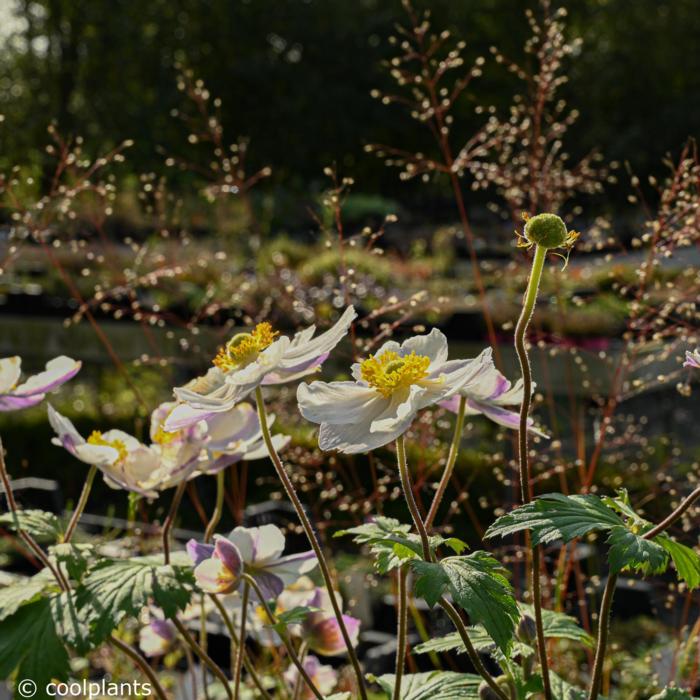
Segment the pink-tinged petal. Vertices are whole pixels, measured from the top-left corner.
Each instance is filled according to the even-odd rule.
[[[216,593],[225,594],[230,593],[237,589],[240,581],[239,577],[234,577],[224,563],[224,562],[217,558],[213,557],[203,561],[195,567],[194,572],[195,578],[200,589],[208,593]]]
[[[468,406],[473,410],[484,415],[499,425],[512,429],[519,430],[520,420],[519,412],[511,411],[498,406],[492,405],[485,403],[468,400]],[[528,431],[543,438],[548,438],[548,436],[534,426],[534,421],[528,417]]]
[[[65,356],[60,356],[53,359],[47,363],[45,371],[31,377],[24,383],[16,387],[14,393],[17,395],[27,395],[44,394],[56,388],[74,377],[81,370],[82,363]]]
[[[243,571],[243,563],[241,555],[237,547],[231,542],[225,538],[219,536],[215,537],[214,557],[219,558],[233,577],[239,579]]]
[[[688,367],[698,369],[700,369],[700,349],[696,349],[694,352],[686,351],[686,359],[682,367]]]
[[[285,586],[284,581],[278,576],[263,569],[251,569],[247,571],[255,580],[258,584],[265,599],[268,600],[276,599],[282,592]]]
[[[139,636],[139,645],[145,656],[150,657],[162,656],[168,651],[175,638],[175,631],[172,623],[165,620],[156,619],[151,621],[148,625],[141,629]]]
[[[329,356],[329,353],[324,353],[319,356],[308,360],[288,369],[281,370],[268,374],[263,381],[263,385],[269,385],[289,383],[297,380],[319,371]]]
[[[315,623],[310,629],[308,638],[310,648],[317,653],[326,656],[334,656],[344,654],[346,650],[346,645],[338,622],[335,617],[328,617]],[[342,615],[353,648],[357,646],[359,638],[360,620],[348,615]]]
[[[181,403],[174,408],[166,417],[162,427],[167,432],[175,432],[179,430],[197,425],[200,421],[208,419],[217,414],[207,410],[194,408],[185,403]]]
[[[446,399],[439,402],[439,406],[456,414],[458,413],[461,399],[460,395],[454,395]]]
[[[212,545],[200,543],[193,539],[190,539],[187,543],[186,550],[195,567],[203,561],[212,557],[214,552],[214,546]]]
[[[45,398],[45,394],[34,394],[30,396],[18,396],[10,394],[8,395],[0,395],[0,412],[7,412],[25,409],[37,405]]]
[[[85,443],[84,439],[78,432],[70,420],[61,414],[48,404],[47,409],[49,422],[57,437],[52,440],[53,443],[63,447],[75,456],[75,449],[77,446]]]
[[[282,579],[285,584],[291,584],[301,576],[310,572],[319,564],[315,554],[312,550],[303,552],[282,557],[262,567],[266,571],[273,574]]]

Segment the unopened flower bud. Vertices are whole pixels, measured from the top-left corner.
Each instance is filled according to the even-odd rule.
[[[479,686],[478,692],[480,700],[501,700],[498,694],[484,681],[482,681]],[[509,680],[507,676],[502,675],[494,679],[497,685],[508,695],[510,695],[509,688]]]
[[[521,618],[517,627],[516,634],[518,639],[526,644],[530,644],[535,641],[537,632],[535,620],[529,614],[524,614]]]
[[[542,213],[527,219],[524,230],[524,234],[527,240],[548,249],[553,249],[565,246],[569,235],[566,225],[560,217],[554,214],[548,213]]]

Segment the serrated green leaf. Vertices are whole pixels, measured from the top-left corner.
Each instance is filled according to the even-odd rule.
[[[50,598],[50,609],[56,632],[61,639],[79,654],[85,655],[92,649],[93,643],[88,616],[85,611],[79,608],[75,591],[60,592]]]
[[[0,526],[6,526],[13,530],[17,531],[17,525],[23,530],[33,536],[43,541],[51,541],[56,542],[62,537],[63,531],[59,520],[55,514],[41,510],[30,509],[18,511],[16,517],[11,511],[0,516]]]
[[[586,692],[578,687],[571,684],[550,670],[550,681],[553,700],[585,700],[586,696]],[[604,695],[598,695],[598,700],[605,700]]]
[[[0,589],[0,622],[15,613],[21,606],[39,599],[43,591],[55,585],[55,581],[52,576],[43,571],[28,579],[24,579],[6,587]]]
[[[166,617],[173,617],[189,603],[194,582],[191,568],[161,564],[161,557],[143,557],[124,560],[105,560],[96,565],[84,578],[78,594],[78,602],[81,608],[86,608],[91,630],[95,641],[103,641],[125,616],[136,617],[144,607],[152,603],[161,608]]]
[[[652,540],[648,540],[622,526],[616,526],[611,529],[607,541],[610,546],[608,554],[608,560],[612,571],[618,573],[622,571],[637,571],[644,575],[664,573],[669,564],[669,555],[661,545]]]
[[[478,690],[482,677],[472,674],[436,671],[426,673],[408,674],[403,676],[401,687],[401,700],[444,700],[475,700],[479,697]],[[392,698],[395,684],[395,674],[386,674],[379,677],[371,677],[388,696]]]
[[[532,545],[544,544],[559,539],[567,542],[593,531],[607,530],[624,524],[620,517],[596,495],[579,495],[567,496],[557,493],[551,493],[539,497],[530,503],[515,509],[510,513],[500,517],[488,528],[485,537],[505,536],[529,529],[532,533]]]
[[[445,590],[449,591],[455,603],[466,611],[472,623],[481,623],[491,637],[502,650],[506,650],[512,640],[515,626],[520,616],[506,572],[497,560],[485,552],[478,551],[466,556],[445,558],[438,563],[415,561],[410,563],[417,575],[415,593],[424,598],[429,605],[434,605]]]
[[[52,602],[47,598],[41,598],[33,602],[23,605],[12,615],[0,622],[0,679],[6,679],[14,670],[18,680],[29,679],[36,683],[37,689],[34,698],[47,700],[51,697],[46,693],[46,687],[53,679],[66,680],[70,671],[68,655],[56,631],[50,607]]]
[[[674,540],[666,535],[661,534],[654,538],[654,541],[666,550],[671,557],[679,578],[685,582],[692,591],[700,585],[700,557],[696,551]]]
[[[578,642],[593,649],[595,643],[594,638],[583,629],[580,626],[575,618],[564,613],[546,609],[542,609],[542,617],[544,634],[546,638],[554,638],[567,639]],[[518,603],[521,612],[530,615],[534,620],[534,607],[530,605],[522,603]]]
[[[456,537],[451,537],[444,540],[444,544],[449,547],[458,555],[469,548],[468,544],[462,540]]]

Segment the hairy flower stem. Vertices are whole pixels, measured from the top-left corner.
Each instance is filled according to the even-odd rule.
[[[588,698],[590,700],[595,700],[599,695],[607,646],[607,641],[610,624],[610,615],[614,593],[618,577],[618,573],[611,573],[608,577],[601,602],[601,606],[598,618],[598,629],[596,651]],[[664,532],[684,514],[700,497],[700,486],[688,496],[665,519],[642,535],[642,539],[649,540]]]
[[[171,503],[170,508],[162,529],[162,541],[164,557],[164,564],[170,564],[170,535],[179,506],[186,487],[186,481],[183,480],[177,487]]]
[[[139,668],[148,679],[152,686],[157,697],[161,700],[168,700],[168,697],[158,679],[156,674],[145,659],[136,649],[112,635],[109,639],[110,644],[130,658]]]
[[[70,520],[63,538],[64,543],[70,542],[78,523],[87,503],[97,471],[96,465],[91,465],[78,502]]]
[[[223,510],[225,483],[225,470],[221,469],[216,475],[216,497],[215,508],[205,530],[204,540],[207,544],[211,539],[216,528],[220,522]]]
[[[212,672],[222,684],[228,700],[233,700],[233,696],[229,682],[222,670],[211,658],[208,654],[196,641],[182,623],[182,622],[175,617],[170,618],[185,642],[190,648]]]
[[[520,317],[517,324],[515,334],[515,347],[520,364],[523,381],[523,396],[520,413],[518,449],[521,495],[523,505],[532,501],[532,489],[528,453],[528,418],[531,404],[532,386],[532,374],[525,339],[527,328],[533,315],[547,250],[544,246],[536,245],[531,271]],[[532,569],[531,573],[532,599],[534,608],[539,662],[541,667],[545,700],[551,700],[552,696],[548,664],[546,643],[543,627],[540,576],[540,549],[536,545],[532,551]]]
[[[428,533],[422,520],[414,497],[406,458],[405,445],[405,439],[402,434],[396,439],[397,457],[402,488],[415,526],[419,533],[421,540],[424,560],[429,562],[433,560]],[[501,700],[508,700],[508,698],[482,664],[477,652],[469,638],[468,633],[459,613],[444,596],[437,602],[447,614],[457,629],[466,649],[474,668]]]
[[[318,700],[324,700],[323,696],[318,690],[309,676],[290,641],[286,632],[277,630],[280,637],[287,651],[292,662],[296,667],[307,686]],[[274,613],[271,609],[255,579],[251,577],[247,574],[243,574],[243,580],[251,586],[254,590],[268,618],[274,625],[277,619]]]
[[[223,620],[231,639],[231,668],[235,668],[236,658],[236,651],[240,643],[231,618],[223,605],[215,594],[208,594],[208,596],[218,611]],[[243,649],[243,665],[247,673],[249,674],[261,695],[267,700],[273,700],[270,696],[259,677],[254,666],[249,657],[247,650]]]
[[[430,530],[434,521],[452,475],[458,454],[464,423],[466,404],[466,399],[463,395],[460,400],[453,436],[444,470],[425,521],[426,529]]]
[[[303,688],[303,679],[300,673],[296,680],[292,696],[292,700],[301,700],[301,695]],[[303,640],[298,649],[298,657],[302,667],[308,652],[308,643]]]
[[[401,696],[401,688],[407,650],[408,595],[407,584],[408,568],[406,566],[399,568],[398,577],[397,604],[397,639],[396,664],[394,685],[393,700],[400,700]]]
[[[244,579],[243,591],[241,598],[241,617],[239,638],[240,642],[236,659],[234,675],[234,700],[239,700],[240,694],[240,687],[244,653],[245,649],[246,630],[246,626],[250,589],[250,585],[247,579]]]
[[[54,577],[63,591],[69,591],[70,587],[59,567],[53,565],[49,558],[30,534],[23,529],[20,524],[19,515],[20,510],[15,500],[10,480],[6,468],[2,441],[0,438],[0,479],[2,482],[9,510],[12,514],[16,532],[30,550],[48,569]]]
[[[334,591],[332,577],[321,546],[302,504],[297,495],[292,482],[274,446],[268,424],[264,401],[261,390],[259,386],[256,390],[256,401],[260,425],[270,458],[289,499],[294,507],[309,542],[316,555],[322,576],[330,597],[331,604],[346,646],[347,653],[354,670],[360,695],[363,700],[367,700],[367,694],[362,670],[356,653],[344,622],[341,608]]]

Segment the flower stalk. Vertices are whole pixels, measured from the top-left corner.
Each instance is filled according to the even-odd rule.
[[[234,700],[239,700],[240,692],[241,675],[243,663],[243,658],[245,650],[246,626],[248,607],[250,589],[250,585],[248,579],[244,579],[243,590],[241,600],[241,605],[242,609],[241,616],[238,653],[236,657],[236,662],[234,676]]]
[[[393,700],[400,700],[401,696],[401,688],[407,650],[408,595],[407,584],[408,569],[404,566],[399,569],[398,576],[397,599],[397,641],[396,662]]]
[[[162,540],[164,556],[164,564],[170,564],[170,539],[171,531],[173,527],[176,515],[186,487],[186,480],[182,480],[178,485],[172,500],[168,515],[164,523],[162,533]]]
[[[91,465],[78,502],[70,520],[62,541],[66,543],[70,542],[81,516],[86,506],[98,468],[94,465]]]
[[[225,480],[225,470],[221,469],[216,475],[216,497],[215,508],[205,530],[204,540],[207,544],[211,539],[221,519],[223,511]]]
[[[522,504],[530,503],[533,495],[528,454],[528,420],[531,403],[532,387],[532,374],[525,340],[526,332],[534,311],[540,282],[548,249],[544,246],[536,244],[531,271],[520,317],[517,324],[515,334],[515,348],[519,359],[523,382],[523,397],[521,405],[518,441],[518,457]],[[543,627],[540,576],[540,549],[536,545],[532,551],[532,563],[531,580],[537,639],[538,655],[541,667],[545,700],[551,700],[552,696],[548,665],[546,644]]]
[[[275,448],[269,428],[263,395],[259,385],[255,391],[258,415],[264,441],[267,447],[270,458],[287,495],[295,510],[311,546],[316,555],[325,586],[328,591],[332,607],[345,643],[348,656],[353,667],[358,686],[359,693],[362,700],[367,700],[367,694],[361,666],[345,624],[342,612],[333,588],[333,582],[327,562],[319,541],[309,519],[280,458]]]

